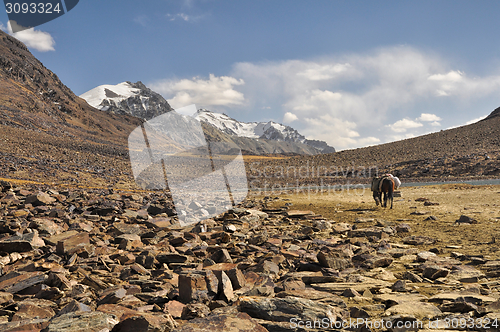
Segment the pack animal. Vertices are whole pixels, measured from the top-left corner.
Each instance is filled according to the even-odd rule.
[[[391,176],[385,176],[381,178],[374,178],[372,182],[373,197],[378,207],[379,203],[382,207],[387,207],[387,201],[390,200],[390,208],[393,209],[393,196],[395,188],[395,184]],[[382,193],[384,194],[383,203],[382,202]]]

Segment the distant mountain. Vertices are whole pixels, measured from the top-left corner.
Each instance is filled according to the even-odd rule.
[[[218,129],[224,133],[233,136],[243,137],[257,139],[265,139],[273,141],[303,144],[312,147],[322,153],[331,153],[336,152],[334,148],[329,146],[325,142],[307,139],[292,127],[283,125],[272,121],[266,122],[252,122],[248,123],[238,121],[230,117],[225,114],[212,112],[205,109],[199,109],[195,117],[199,120],[208,124]]]
[[[172,110],[167,101],[159,94],[149,89],[141,82],[132,83],[127,81],[116,85],[101,85],[79,96],[86,100],[88,104],[100,110],[120,114],[126,114],[146,120],[148,120]]]
[[[266,122],[254,122],[250,123],[240,122],[225,115],[202,109],[197,112],[195,117],[203,123],[210,125],[204,127],[207,138],[217,141],[231,142],[238,145],[246,154],[302,154],[311,155],[336,152],[334,148],[321,141],[308,140],[295,129],[272,121]],[[116,85],[101,85],[81,95],[90,105],[103,111],[119,114],[125,114],[148,120],[165,113],[173,110],[168,103],[162,96],[146,87],[142,82],[133,83],[124,82]],[[209,128],[215,128],[219,133]]]

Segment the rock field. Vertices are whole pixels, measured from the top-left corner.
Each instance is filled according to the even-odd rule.
[[[433,237],[414,234],[411,226],[403,222],[390,226],[380,223],[370,226],[329,220],[311,211],[292,210],[284,200],[277,198],[252,199],[220,216],[186,228],[179,228],[168,196],[162,192],[117,192],[99,189],[57,189],[40,186],[19,186],[5,181],[0,184],[0,224],[2,235],[0,239],[0,331],[246,331],[424,331],[438,324],[442,332],[446,322],[455,323],[446,330],[494,331],[500,312],[500,261],[483,255],[459,254],[459,247],[448,246],[447,256],[438,249],[423,250],[436,241]],[[416,324],[421,323],[421,328],[395,328],[400,324]],[[361,324],[341,327],[351,320]],[[473,218],[464,219],[460,222],[473,223]]]

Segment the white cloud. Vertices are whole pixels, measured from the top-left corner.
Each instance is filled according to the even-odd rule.
[[[371,137],[384,142],[393,137],[380,128],[390,127],[394,133],[406,133],[397,138],[406,138],[440,128],[443,118],[435,114],[419,112],[424,107],[431,107],[435,103],[439,103],[440,107],[446,107],[442,112],[455,111],[481,98],[492,98],[500,93],[500,74],[480,77],[469,76],[463,71],[455,68],[444,59],[408,46],[397,46],[378,49],[372,52],[363,54],[346,54],[311,60],[294,60],[254,63],[238,63],[234,65],[230,76],[245,79],[245,85],[237,89],[245,94],[247,102],[245,106],[249,109],[260,109],[263,104],[273,104],[275,109],[289,110],[299,118],[308,120],[301,124],[295,123],[301,132],[314,138],[327,137],[346,147],[359,147],[363,139]],[[340,128],[334,123],[330,123],[332,127],[321,134],[317,131],[315,126],[322,126],[325,114],[341,124],[356,124],[356,131],[360,135],[356,140],[350,135],[351,131],[341,130],[336,134],[331,133]]]
[[[412,133],[407,133],[405,134],[400,134],[392,135],[388,136],[386,142],[391,142],[398,141],[411,138],[416,137],[416,135]]]
[[[431,75],[428,79],[432,81],[448,82],[452,83],[455,82],[459,82],[463,80],[464,73],[459,71],[453,71],[453,70],[445,74],[435,74]]]
[[[200,15],[190,15],[185,13],[181,13],[173,14],[167,13],[166,16],[169,20],[169,21],[173,21],[180,20],[187,22],[196,22],[202,19],[206,16],[206,14]]]
[[[306,128],[300,131],[310,139],[322,140],[334,147],[338,151],[350,148],[353,146],[364,146],[376,144],[381,142],[379,138],[371,136],[367,137],[361,137],[360,133],[356,130],[358,126],[355,123],[332,117],[331,115],[326,114],[317,118],[305,118]]]
[[[328,114],[325,114],[317,118],[305,118],[305,122],[307,126],[302,132],[306,137],[325,141],[336,148],[338,151],[357,143],[357,138],[361,135],[355,130],[357,126],[354,122],[345,121],[338,118],[335,118]]]
[[[331,79],[337,76],[341,73],[346,71],[351,65],[347,63],[343,64],[327,64],[323,65],[319,64],[315,64],[313,63],[307,68],[303,71],[297,73],[297,76],[301,76],[309,80],[314,81],[318,81]]]
[[[488,116],[486,115],[479,117],[466,122],[465,125],[467,125],[475,123],[486,118]]]
[[[150,88],[155,91],[164,95],[170,104],[174,109],[192,104],[196,104],[199,107],[224,106],[241,105],[245,99],[243,94],[235,90],[234,87],[246,83],[242,80],[227,76],[217,77],[211,73],[208,80],[199,77],[195,77],[191,79],[171,80],[165,80],[156,82],[149,84]]]
[[[441,121],[442,119],[438,116],[434,114],[424,113],[423,112],[417,120],[427,122],[432,122]]]
[[[423,124],[419,122],[414,121],[406,118],[401,120],[397,121],[393,124],[389,125],[386,126],[390,128],[395,132],[396,132],[400,133],[405,132],[409,129],[418,128],[423,126]]]
[[[500,91],[500,68],[491,71],[491,75],[478,77],[457,68],[444,59],[408,46],[381,48],[367,53],[335,55],[318,59],[271,61],[256,63],[244,62],[235,64],[226,78],[228,85],[223,88],[214,82],[198,79],[164,81],[160,91],[174,102],[188,102],[202,100],[210,105],[226,106],[224,111],[239,119],[246,113],[246,121],[259,121],[265,118],[279,118],[288,112],[303,121],[297,121],[290,115],[282,117],[284,122],[292,122],[296,128],[308,138],[325,140],[338,149],[353,148],[374,143],[420,135],[448,124],[459,111],[467,111],[467,105],[477,105],[478,101],[497,98]],[[436,108],[436,103],[440,110],[440,116],[430,113],[422,113],[422,110]],[[207,93],[205,85],[217,87],[214,93]],[[221,91],[229,91],[229,96],[221,97]],[[187,83],[196,87],[191,89]]]
[[[0,22],[0,29],[8,33],[12,36],[25,44],[28,48],[43,52],[51,51],[55,51],[55,41],[49,33],[40,31],[33,28],[28,29],[14,33],[11,24],[15,26],[17,22],[13,21],[8,21],[7,28],[2,24]]]
[[[146,27],[148,24],[150,20],[149,20],[148,16],[144,15],[140,15],[134,18],[134,22],[143,26],[144,27]]]
[[[286,112],[283,118],[283,123],[288,124],[293,122],[294,121],[298,120],[298,117],[294,114],[290,112]]]
[[[337,102],[342,98],[342,94],[326,90],[323,91],[318,89],[315,89],[297,97],[288,104],[293,110],[300,111],[306,111],[323,109],[326,107],[330,108]]]

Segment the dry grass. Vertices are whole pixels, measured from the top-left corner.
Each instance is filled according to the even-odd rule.
[[[433,237],[438,240],[437,244],[422,247],[422,249],[439,248],[444,252],[456,251],[465,254],[490,256],[496,259],[500,259],[500,229],[498,225],[500,221],[500,186],[484,186],[456,185],[448,185],[413,187],[405,187],[401,189],[402,197],[394,199],[394,206],[392,210],[375,206],[370,190],[344,191],[325,193],[312,193],[286,194],[280,195],[281,200],[273,202],[271,207],[282,206],[286,203],[292,203],[290,209],[305,210],[311,210],[331,220],[338,222],[347,222],[355,225],[360,228],[372,226],[380,222],[392,225],[406,223],[410,225],[412,230],[411,235],[420,235]],[[461,215],[466,215],[477,220],[478,224],[459,224],[455,222]],[[423,202],[415,201],[419,198],[426,198],[430,201],[440,205],[424,206]],[[430,215],[437,216],[437,221],[423,221]],[[374,221],[361,223],[355,221],[360,218],[367,219],[374,219]],[[412,215],[414,211],[428,212],[424,215]],[[446,246],[460,246],[460,249],[452,248]]]

